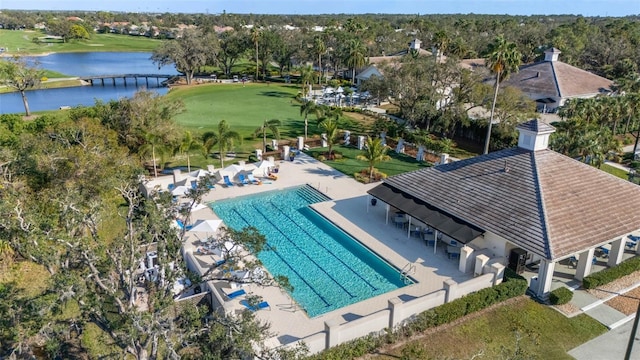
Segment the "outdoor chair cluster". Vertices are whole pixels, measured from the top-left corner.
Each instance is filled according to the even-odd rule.
[[[238,180],[240,185],[246,185],[253,184],[258,185],[262,184],[262,182],[254,177],[254,175],[250,173],[246,174],[248,175],[242,174],[238,174]],[[235,185],[230,179],[228,175],[224,175],[223,180],[226,186],[230,187]]]

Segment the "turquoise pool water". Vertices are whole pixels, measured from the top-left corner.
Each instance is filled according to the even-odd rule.
[[[310,204],[328,200],[325,196],[308,186],[293,188],[215,202],[211,205],[215,213],[231,228],[240,229],[249,225],[256,227],[266,237],[268,246],[274,251],[263,251],[257,256],[272,275],[285,275],[294,288],[292,296],[311,318],[328,312],[396,289],[406,285],[400,278],[399,271],[309,207]]]

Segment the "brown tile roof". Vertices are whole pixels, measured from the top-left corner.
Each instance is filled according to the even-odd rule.
[[[521,148],[512,148],[460,161],[390,177],[384,182],[481,229],[494,233],[527,250],[548,259],[560,259],[585,249],[597,246],[636,230],[640,228],[640,212],[637,208],[640,203],[640,187],[624,180],[550,150],[529,151]]]
[[[538,133],[548,133],[556,131],[553,126],[549,125],[541,120],[535,119],[517,125],[516,129],[522,129]]]
[[[613,82],[607,79],[559,61],[543,61],[537,63],[521,66],[518,73],[511,74],[504,84],[516,87],[526,93],[537,94],[543,94],[548,97],[556,97],[565,98],[596,95],[602,93],[609,92]]]

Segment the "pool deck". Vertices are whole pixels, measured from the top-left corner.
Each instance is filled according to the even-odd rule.
[[[376,206],[371,206],[366,191],[380,183],[363,184],[302,153],[293,162],[287,161],[278,162],[280,168],[278,180],[256,185],[225,187],[220,182],[204,199],[208,202],[307,184],[328,196],[333,200],[312,205],[314,209],[399,269],[409,264],[415,264],[415,272],[409,275],[418,282],[390,292],[310,319],[304,311],[299,309],[287,294],[278,288],[251,284],[244,287],[246,293],[259,295],[270,304],[270,309],[256,311],[256,317],[270,324],[274,337],[269,341],[272,346],[287,344],[324,331],[324,321],[337,319],[342,323],[388,308],[388,300],[397,297],[405,300],[431,293],[443,288],[443,281],[450,279],[461,281],[470,279],[471,275],[458,272],[458,262],[448,259],[443,249],[438,248],[435,254],[433,246],[426,246],[422,239],[407,236],[407,231],[395,227],[392,221],[385,222],[386,207],[380,201]],[[194,252],[199,242],[198,234],[187,232],[183,249],[185,253]],[[192,222],[201,219],[218,219],[209,207],[192,212]],[[227,300],[224,308],[229,312],[245,310],[240,302],[244,298]],[[232,289],[223,289],[228,293]]]

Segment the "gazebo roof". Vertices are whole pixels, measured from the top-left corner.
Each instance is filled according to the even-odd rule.
[[[573,159],[547,149],[532,151],[517,147],[495,152],[464,160],[389,177],[380,185],[369,192],[374,195],[383,187],[391,188],[456,219],[470,228],[491,232],[529,251],[548,259],[561,259],[577,252],[603,244],[640,228],[640,187]]]

